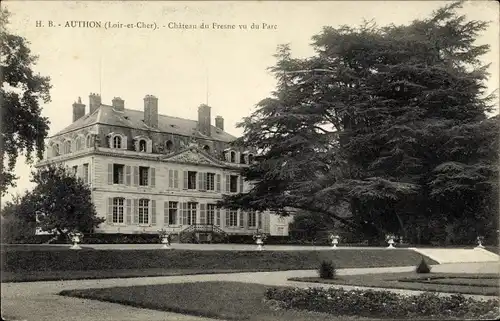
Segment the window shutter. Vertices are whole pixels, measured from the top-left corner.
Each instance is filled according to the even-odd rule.
[[[239,226],[240,228],[244,228],[244,212],[242,210],[238,210],[239,212]]]
[[[215,213],[216,211],[215,225],[219,226],[221,225],[221,221],[220,216],[221,215],[220,210],[219,208],[216,208]]]
[[[242,193],[243,193],[243,186],[244,180],[243,176],[239,176],[239,192]]]
[[[182,223],[183,225],[187,225],[188,221],[187,216],[188,215],[187,210],[187,203],[183,202],[182,205]]]
[[[133,169],[133,184],[134,186],[138,186],[139,182],[139,170],[138,166],[134,166]]]
[[[203,174],[203,186],[204,190],[208,190],[208,174],[209,173],[205,172]]]
[[[187,171],[183,171],[183,188],[185,191],[188,187],[188,173]]]
[[[151,200],[151,225],[155,226],[157,222],[156,215],[156,200]]]
[[[174,173],[174,188],[177,188],[175,189],[179,188],[179,182],[178,182],[179,180],[178,175],[179,177],[178,172],[178,170],[175,170]]]
[[[122,149],[123,149],[127,150],[128,148],[128,137],[126,136],[121,136],[122,138]]]
[[[165,201],[164,204],[164,226],[168,225],[169,223],[169,212],[168,201]]]
[[[218,174],[216,176],[216,191],[219,192],[221,191],[221,176],[222,175]]]
[[[262,214],[260,211],[258,214],[258,228],[261,229],[262,227]]]
[[[138,208],[138,199],[134,199],[133,202],[134,206],[133,204],[133,224],[137,224],[139,223]]]
[[[125,166],[126,185],[130,186],[131,184],[131,166]]]
[[[203,174],[202,172],[198,172],[197,174],[198,184],[198,190],[202,191],[203,189],[204,191],[203,184]]]
[[[200,204],[200,224],[206,224],[206,204]]]
[[[226,193],[228,193],[230,192],[230,175],[225,175],[226,191],[225,189]]]
[[[126,199],[126,223],[127,225],[131,225],[132,224],[131,219],[132,219],[131,216],[131,199]]]
[[[113,184],[113,164],[108,164],[108,184],[111,185]]]
[[[169,184],[169,188],[174,188],[174,174],[172,169],[169,169],[168,172]]]
[[[150,181],[150,185],[151,187],[155,187],[155,168],[150,168],[150,177],[151,175]]]
[[[226,221],[225,226],[230,226],[230,210],[228,209],[226,209],[225,214],[226,218],[225,223]]]
[[[84,178],[84,165],[80,166],[78,168],[78,177],[83,180]]]
[[[108,198],[108,211],[107,222],[105,222],[109,225],[112,225],[113,223],[113,198]]]

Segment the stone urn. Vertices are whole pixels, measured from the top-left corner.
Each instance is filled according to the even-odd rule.
[[[266,238],[266,235],[263,233],[257,233],[253,235],[253,239],[255,240],[257,246],[257,250],[260,251],[264,250],[263,249],[264,242]]]
[[[160,243],[163,244],[162,249],[171,249],[170,244],[171,246],[171,235],[166,232],[164,229],[158,231],[159,233],[159,235]]]
[[[83,237],[83,233],[76,231],[69,233],[69,236],[72,243],[72,247],[71,245],[70,249],[77,250],[82,248],[78,245],[82,242]]]
[[[330,237],[331,242],[332,246],[333,249],[337,248],[337,245],[339,242],[340,237],[337,235],[331,234]]]
[[[386,242],[390,245],[386,248],[395,248],[394,246],[396,237],[392,234],[388,234],[387,236],[386,234]]]
[[[478,249],[483,249],[484,247],[482,243],[484,242],[484,238],[483,236],[479,236],[478,235],[477,240],[478,245],[475,247]]]

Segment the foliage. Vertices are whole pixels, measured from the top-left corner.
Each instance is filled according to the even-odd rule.
[[[466,298],[460,294],[454,294],[450,296],[442,296],[432,293],[426,292],[419,295],[403,296],[395,292],[367,290],[349,290],[330,288],[326,289],[316,288],[309,288],[305,289],[293,288],[281,289],[271,288],[266,291],[266,300],[281,301],[281,306],[288,309],[304,310],[331,313],[337,315],[353,315],[371,317],[409,318],[422,317],[476,318],[495,311],[498,315],[498,300],[478,301],[471,298]]]
[[[15,195],[11,201],[7,202],[1,210],[2,228],[2,243],[16,243],[25,241],[28,236],[35,234],[36,224],[35,214],[35,209],[33,208],[32,195],[26,192],[24,195]]]
[[[278,48],[276,66],[271,68],[277,79],[277,87],[272,96],[261,101],[254,112],[239,125],[245,133],[234,145],[257,149],[256,163],[243,170],[244,177],[255,184],[248,193],[227,196],[219,205],[263,210],[268,209],[287,214],[289,208],[303,209],[329,216],[356,233],[372,239],[382,239],[387,232],[401,235],[411,243],[420,244],[437,240],[448,243],[469,243],[478,234],[491,237],[498,221],[498,134],[500,121],[498,117],[487,119],[487,113],[492,111],[494,96],[486,93],[487,67],[479,60],[489,49],[489,45],[476,45],[475,40],[488,24],[481,21],[469,21],[457,12],[463,4],[457,1],[437,10],[428,18],[414,21],[407,25],[381,27],[368,22],[357,28],[343,26],[338,28],[326,27],[313,38],[314,56],[304,59],[293,59],[288,45]],[[338,206],[347,202],[351,216],[338,215]]]
[[[423,257],[421,261],[419,264],[416,268],[416,273],[424,274],[425,273],[430,273],[431,269],[431,268],[427,263]]]
[[[39,168],[38,171],[34,172],[31,181],[36,184],[33,190],[26,193],[23,197],[19,199],[17,204],[9,205],[9,216],[14,217],[21,222],[30,223],[35,223],[43,231],[52,232],[56,232],[60,235],[66,235],[67,232],[75,230],[85,232],[89,232],[105,220],[96,216],[96,211],[91,199],[91,192],[88,186],[82,180],[71,173],[61,166],[49,166]]]
[[[336,271],[335,266],[332,261],[322,261],[318,270],[319,277],[323,279],[334,279],[336,274]]]
[[[335,227],[335,221],[329,216],[322,213],[312,213],[308,211],[298,211],[293,217],[293,221],[289,225],[289,234],[294,236],[295,239],[300,239],[312,241],[313,243],[320,238],[324,238],[325,235]]]
[[[19,154],[24,154],[28,163],[32,163],[34,151],[38,158],[42,158],[44,150],[44,140],[47,136],[49,128],[49,120],[42,116],[41,102],[46,103],[50,101],[49,91],[51,87],[49,77],[44,77],[34,71],[38,57],[34,55],[29,48],[29,43],[25,38],[10,33],[6,30],[10,13],[5,9],[1,9],[0,18],[1,63],[3,78],[2,86],[0,92],[3,101],[0,110],[0,123],[1,127],[0,144],[0,195],[3,195],[10,186],[15,186],[16,178],[13,171]],[[7,160],[6,167],[3,160]]]

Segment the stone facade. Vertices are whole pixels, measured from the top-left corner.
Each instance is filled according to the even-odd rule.
[[[73,115],[74,123],[49,139],[45,159],[37,165],[42,166],[51,163],[62,163],[91,186],[92,198],[99,216],[107,219],[95,231],[99,233],[156,233],[161,227],[176,234],[193,225],[215,225],[228,234],[253,234],[257,229],[273,235],[288,235],[289,220],[268,212],[258,213],[216,208],[215,204],[225,194],[238,193],[250,189],[250,183],[243,180],[239,172],[252,162],[255,151],[231,149],[230,142],[237,138],[223,131],[223,117],[217,116],[217,126],[211,126],[210,107],[203,105],[199,107],[197,121],[158,115],[158,98],[148,94],[144,100],[144,111],[126,109],[123,99],[114,98],[112,105],[102,105],[99,95],[91,94],[89,100],[91,107],[91,113],[82,115],[80,98],[74,105]]]

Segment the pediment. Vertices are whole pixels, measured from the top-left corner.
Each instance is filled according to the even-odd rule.
[[[163,161],[169,161],[181,163],[187,163],[192,164],[203,165],[220,166],[219,162],[209,157],[199,150],[192,148],[187,150],[186,150],[174,155],[162,158]]]

